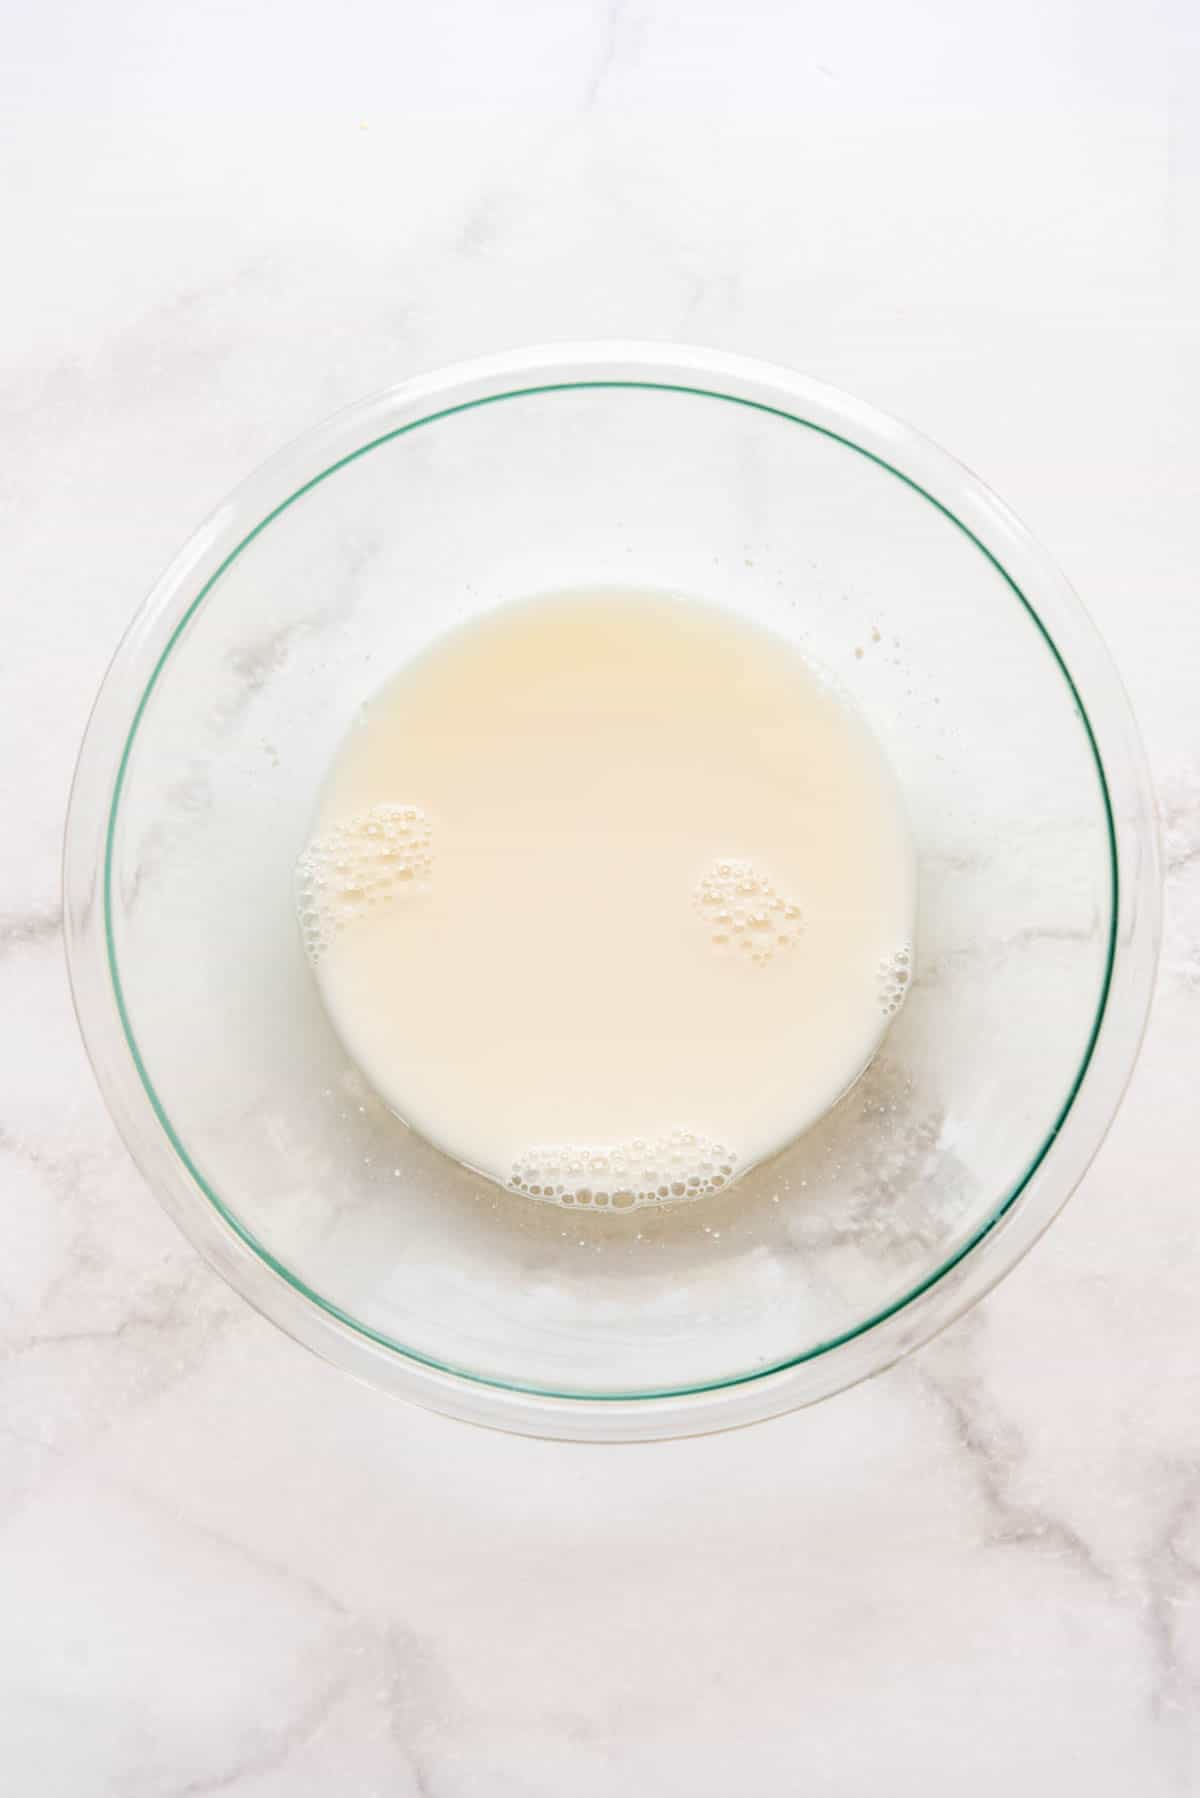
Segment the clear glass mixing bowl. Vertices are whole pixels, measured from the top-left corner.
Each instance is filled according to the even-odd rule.
[[[966,470],[910,430],[827,388],[779,369],[710,352],[624,344],[532,350],[409,382],[339,415],[264,465],[196,533],[142,607],[105,680],[83,744],[70,808],[64,875],[68,951],[79,1017],[98,1078],[137,1164],[184,1232],[237,1289],[294,1336],[354,1373],[452,1415],[532,1433],[616,1440],[728,1427],[817,1399],[882,1368],[964,1309],[1010,1268],[1063,1204],[1104,1135],[1136,1056],[1153,982],[1160,898],[1152,798],[1131,713],[1106,653],[1065,581],[1010,513]],[[385,1111],[347,1060],[319,1005],[292,912],[292,875],[324,770],[352,715],[393,668],[451,625],[538,590],[615,583],[676,590],[725,604],[792,639],[851,690],[884,745],[905,790],[921,863],[916,975],[909,999],[867,1075],[816,1128],[725,1194],[655,1213],[571,1215],[506,1192],[443,1157]]]

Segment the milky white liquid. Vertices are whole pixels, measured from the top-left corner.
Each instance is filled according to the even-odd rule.
[[[537,1199],[615,1209],[702,1196],[783,1146],[824,1113],[868,1064],[908,986],[915,899],[915,863],[896,781],[864,720],[784,641],[711,606],[637,591],[567,593],[511,606],[445,637],[400,671],[372,701],[340,747],[322,792],[314,836],[298,866],[299,913],[324,1003],[343,1044],[384,1100],[413,1127],[458,1159]]]

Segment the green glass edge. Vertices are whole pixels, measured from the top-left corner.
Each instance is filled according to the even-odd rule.
[[[547,383],[478,398],[447,407],[385,433],[336,460],[289,495],[248,532],[204,584],[176,626],[157,661],[136,708],[118,765],[106,831],[103,892],[106,953],[121,1025],[134,1065],[154,1112],[176,1154],[219,1215],[252,1253],[305,1299],[365,1339],[414,1363],[479,1385],[528,1396],[573,1402],[627,1403],[696,1396],[766,1378],[812,1361],[878,1327],[921,1297],[970,1255],[1010,1210],[1044,1160],[1072,1108],[1092,1058],[1109,999],[1115,959],[1119,909],[1119,866],[1110,791],[1092,724],[1064,658],[1035,608],[1000,560],[949,507],[884,458],[834,430],[764,402],[688,384],[644,380],[598,379]],[[1108,839],[1112,904],[1105,965],[1099,1003],[1082,1061],[1062,1107],[1028,1168],[990,1217],[942,1265],[892,1303],[864,1321],[784,1361],[698,1385],[619,1393],[565,1391],[482,1375],[410,1348],[348,1314],[297,1276],[248,1230],[208,1183],[175,1130],[150,1079],[129,1018],[116,956],[111,896],[117,813],[135,737],[156,683],[181,636],[203,601],[244,550],[292,505],[332,475],[390,441],[443,419],[507,400],[592,389],[619,389],[676,393],[722,401],[793,423],[845,446],[887,472],[934,507],[967,538],[999,574],[1030,616],[1059,668],[1083,725],[1099,779]]]

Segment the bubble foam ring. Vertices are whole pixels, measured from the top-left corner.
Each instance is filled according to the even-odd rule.
[[[800,905],[777,890],[769,878],[747,860],[723,859],[715,863],[694,890],[694,903],[710,930],[712,943],[720,950],[732,950],[753,965],[765,966],[778,953],[793,949],[805,925]]]
[[[909,991],[912,973],[912,953],[910,948],[906,945],[880,961],[877,972],[877,988],[881,1008],[887,1016],[892,1017],[899,1011]]]
[[[297,915],[307,951],[315,961],[327,950],[338,933],[376,908],[420,887],[432,868],[432,832],[429,819],[419,807],[382,802],[321,832],[308,843],[297,862],[295,881]]]
[[[512,1190],[539,1201],[569,1208],[620,1211],[691,1201],[723,1189],[733,1177],[737,1159],[725,1145],[691,1130],[679,1129],[656,1139],[634,1139],[608,1146],[552,1145],[532,1149],[514,1161],[508,1184]]]

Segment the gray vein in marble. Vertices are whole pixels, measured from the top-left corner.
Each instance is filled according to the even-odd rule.
[[[501,210],[506,196],[504,190],[497,187],[488,187],[471,207],[455,238],[455,248],[462,256],[475,257],[483,255],[491,246],[498,235]]]
[[[1200,991],[1200,915],[1195,908],[1194,872],[1200,865],[1200,768],[1187,764],[1159,782],[1159,801],[1166,905],[1160,979],[1189,998]]]
[[[344,1674],[333,1679],[309,1700],[283,1730],[240,1759],[225,1772],[213,1776],[203,1775],[180,1785],[164,1788],[163,1798],[205,1798],[205,1795],[231,1791],[247,1779],[278,1771],[315,1737],[350,1686],[350,1675]]]
[[[285,1767],[318,1733],[340,1701],[363,1682],[363,1657],[380,1667],[380,1694],[391,1738],[410,1772],[413,1798],[436,1798],[443,1785],[433,1742],[445,1737],[450,1755],[451,1726],[460,1722],[461,1707],[452,1694],[441,1662],[424,1639],[394,1623],[354,1622],[348,1608],[323,1588],[236,1540],[189,1523],[187,1527],[199,1536],[227,1548],[258,1573],[310,1594],[338,1620],[339,1633],[322,1647],[327,1677],[285,1725],[223,1770],[168,1789],[163,1798],[203,1798],[207,1794],[232,1791],[244,1781]]]
[[[236,319],[227,322],[220,317],[221,308],[278,277],[271,257],[258,253],[216,279],[167,294],[111,333],[101,348],[85,361],[80,354],[64,355],[48,365],[15,366],[6,371],[3,397],[6,416],[33,415],[74,401],[94,412],[103,407],[128,412],[163,398],[163,377],[172,376],[193,392],[198,376],[208,376],[243,346]]]
[[[119,898],[126,911],[132,911],[140,899],[145,883],[152,878],[164,852],[168,852],[187,831],[191,818],[207,814],[212,808],[211,782],[203,761],[194,759],[187,773],[171,783],[162,794],[160,815],[148,826],[138,848],[132,872],[127,875],[119,871]]]
[[[22,948],[56,942],[62,934],[62,907],[54,903],[25,911],[0,915],[0,957]]]
[[[1000,962],[1010,951],[1028,949],[1042,943],[1097,945],[1101,939],[1099,919],[1087,926],[1028,925],[1003,937],[964,944],[937,954],[920,956],[914,987],[933,986],[956,967],[967,964]]]
[[[1165,868],[1168,878],[1175,878],[1200,861],[1200,839],[1186,848],[1176,848],[1168,853],[1165,864]]]
[[[96,1151],[85,1147],[51,1153],[0,1122],[0,1153],[28,1167],[47,1183],[51,1195],[58,1205],[67,1204],[76,1199],[86,1175],[126,1161],[125,1152],[113,1138]]]
[[[686,314],[690,318],[714,301],[714,310],[727,320],[734,318],[740,310],[742,301],[742,278],[738,271],[715,273],[705,270],[686,270],[684,278],[687,284]]]
[[[49,1156],[0,1123],[0,1154],[28,1168],[45,1181],[54,1202],[60,1205],[67,1204],[76,1196],[83,1178],[83,1158],[76,1154]],[[9,1310],[16,1311],[16,1304],[1,1291],[0,1298]],[[66,1276],[65,1272],[53,1285],[47,1299]]]
[[[387,1704],[393,1740],[402,1751],[411,1770],[418,1798],[439,1798],[433,1774],[434,1758],[426,1738],[445,1733],[448,1724],[460,1722],[460,1706],[443,1664],[421,1635],[392,1623],[383,1631],[383,1646],[388,1660]]]
[[[213,707],[213,722],[221,735],[240,727],[255,701],[286,667],[295,645],[323,633],[350,614],[361,596],[363,576],[380,555],[380,545],[374,540],[342,545],[343,567],[334,602],[242,643],[225,654],[224,665],[232,678],[232,688]],[[132,911],[161,859],[191,828],[193,819],[212,810],[211,782],[204,758],[194,757],[188,771],[164,790],[158,814],[140,842],[131,875],[121,881],[121,898],[126,909]]]
[[[583,101],[584,111],[595,109],[601,93],[617,63],[622,29],[628,6],[628,0],[605,0],[600,48],[587,79]]]
[[[976,1362],[975,1349],[986,1327],[977,1311],[962,1320],[915,1362],[916,1377],[937,1402],[950,1426],[952,1438],[965,1456],[989,1517],[988,1541],[997,1546],[1037,1549],[1069,1563],[1090,1580],[1111,1587],[1111,1578],[1079,1531],[1045,1504],[1020,1495],[1016,1485],[1028,1451],[1019,1429],[1002,1411]]]
[[[5,1360],[18,1360],[43,1348],[116,1342],[133,1333],[168,1335],[182,1323],[193,1321],[195,1313],[189,1306],[194,1301],[197,1272],[195,1264],[191,1263],[185,1267],[182,1280],[165,1282],[148,1290],[149,1298],[162,1298],[162,1304],[136,1305],[112,1326],[31,1332],[6,1352]]]
[[[333,1643],[328,1657],[332,1664],[325,1679],[280,1729],[272,1729],[251,1747],[243,1749],[232,1763],[214,1772],[198,1775],[179,1784],[162,1787],[163,1798],[194,1798],[233,1791],[244,1781],[281,1770],[313,1740],[354,1682],[354,1667],[340,1665],[342,1644]],[[205,1526],[169,1507],[164,1507],[142,1492],[125,1486],[124,1497],[164,1516],[173,1527],[183,1530],[190,1538],[213,1545],[261,1578],[306,1597],[339,1624],[350,1615],[347,1607],[317,1581],[225,1532]]]
[[[1176,879],[1200,861],[1200,771],[1164,782],[1160,802],[1165,874],[1168,881]]]
[[[192,1256],[179,1276],[144,1287],[129,1311],[109,1324],[66,1328],[36,1327],[8,1346],[0,1360],[5,1370],[5,1405],[13,1437],[41,1457],[70,1452],[87,1439],[86,1417],[72,1401],[83,1380],[88,1388],[104,1393],[106,1422],[155,1398],[201,1369],[210,1350],[246,1313],[234,1294],[213,1280]],[[39,1483],[41,1467],[33,1467],[22,1477],[12,1468],[4,1507],[10,1513],[30,1500]],[[58,1284],[78,1284],[79,1272],[74,1255]],[[51,1385],[39,1361],[59,1355]],[[92,1303],[88,1291],[72,1294],[72,1303]],[[22,1431],[15,1419],[26,1415],[34,1431]],[[71,1370],[72,1377],[64,1380],[61,1369]]]
[[[32,1435],[6,1423],[0,1423],[0,1437],[15,1443],[21,1447],[30,1449],[41,1455],[66,1458],[67,1452],[55,1443],[40,1435]]]
[[[375,539],[364,541],[347,541],[341,544],[339,573],[332,603],[294,619],[228,651],[224,665],[233,677],[234,689],[216,708],[217,719],[226,730],[240,721],[255,699],[288,664],[294,645],[320,635],[351,615],[361,595],[363,578],[382,553],[382,545]]]
[[[232,678],[232,687],[214,704],[211,722],[220,736],[242,727],[256,700],[286,668],[295,645],[327,631],[352,613],[361,595],[364,576],[382,551],[376,540],[345,542],[342,546],[342,566],[333,602],[243,643],[226,652],[223,665]],[[156,815],[139,842],[130,874],[121,874],[119,888],[121,903],[126,911],[134,910],[164,857],[191,834],[196,817],[206,817],[212,810],[212,785],[205,757],[194,756],[187,771],[163,790]]]
[[[285,667],[293,645],[300,638],[318,631],[328,623],[328,614],[322,612],[286,624],[258,639],[231,650],[226,657],[226,664],[239,686],[239,708],[243,709],[255,695],[265,688],[273,676]],[[227,711],[224,715],[229,720],[230,715]]]
[[[1185,1554],[1181,1541],[1200,1508],[1200,1468],[1192,1462],[1177,1469],[1176,1490],[1143,1563],[1147,1595],[1146,1619],[1155,1671],[1152,1707],[1156,1719],[1180,1713],[1193,1713],[1199,1694],[1195,1681],[1188,1676],[1180,1644],[1180,1609],[1187,1600],[1200,1605],[1200,1566]]]
[[[173,1508],[161,1507],[172,1523],[185,1530],[192,1536],[220,1548],[264,1578],[286,1584],[290,1588],[302,1592],[334,1617],[345,1618],[351,1614],[348,1607],[324,1585],[237,1537],[203,1524]],[[140,1502],[150,1505],[154,1503],[147,1495],[138,1493]]]
[[[244,1310],[235,1293],[214,1279],[181,1240],[167,1259],[156,1254],[149,1267],[132,1257],[116,1281],[111,1240],[114,1212],[127,1196],[123,1181],[114,1192],[107,1180],[129,1160],[115,1136],[98,1147],[86,1144],[54,1154],[0,1126],[0,1155],[32,1172],[45,1207],[65,1220],[65,1237],[43,1290],[32,1301],[17,1285],[4,1295],[5,1327],[0,1362],[4,1370],[4,1409],[11,1440],[37,1457],[37,1464],[19,1465],[17,1456],[0,1457],[6,1514],[20,1508],[37,1491],[46,1458],[87,1440],[88,1410],[77,1401],[81,1387],[104,1396],[104,1415],[115,1416],[156,1396],[196,1371],[213,1344]]]
[[[229,651],[223,664],[233,678],[233,690],[216,704],[213,717],[226,732],[241,722],[255,700],[286,667],[295,645],[328,629],[346,607],[320,609],[282,625]],[[368,553],[363,562],[372,559]]]
[[[476,196],[468,207],[463,222],[452,229],[448,242],[453,252],[467,259],[480,257],[497,247],[514,219],[529,205],[531,191],[535,190],[568,126],[556,119],[535,132],[531,140],[511,156],[498,172],[492,168],[481,181]]]

